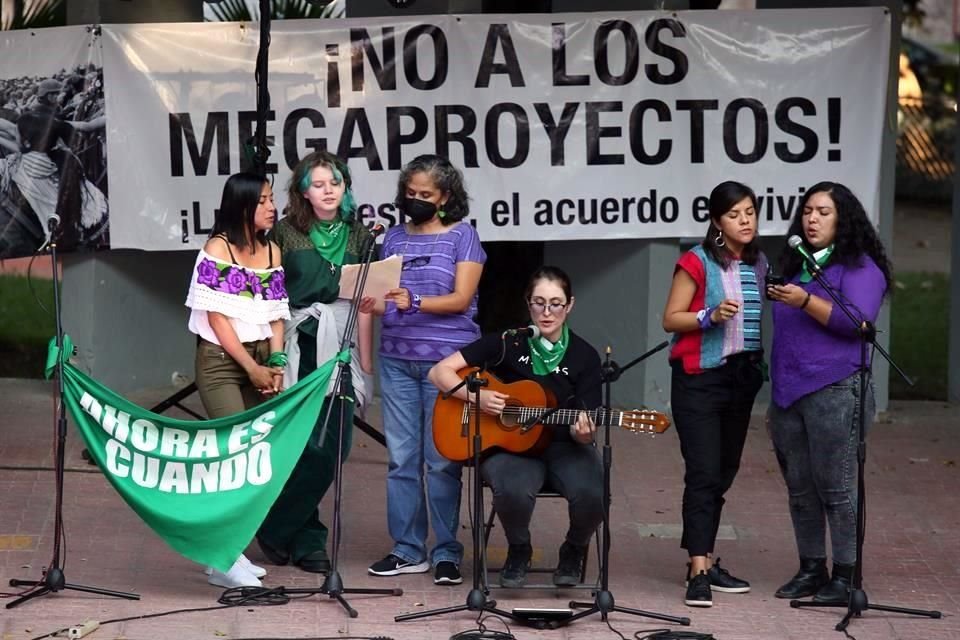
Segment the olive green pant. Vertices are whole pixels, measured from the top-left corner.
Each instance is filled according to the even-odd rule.
[[[252,383],[244,370],[220,345],[201,339],[197,343],[195,363],[196,383],[201,400],[208,417],[217,418],[240,413],[262,402],[264,397]],[[269,357],[270,349],[268,340],[262,340],[243,344],[246,350],[259,364],[263,364]]]

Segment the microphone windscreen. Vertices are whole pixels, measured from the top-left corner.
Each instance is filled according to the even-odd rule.
[[[539,327],[535,324],[531,324],[528,328],[530,331],[530,337],[535,339],[539,337],[541,334]]]
[[[789,237],[787,242],[788,246],[792,249],[796,249],[802,245],[802,240],[799,235],[793,235]]]

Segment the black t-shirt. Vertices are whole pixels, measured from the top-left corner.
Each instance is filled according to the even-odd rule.
[[[534,374],[530,360],[530,351],[527,337],[508,337],[502,340],[500,334],[488,334],[459,350],[469,366],[479,367],[487,364],[488,370],[506,384],[523,380],[533,380],[551,392],[559,405],[563,408],[593,410],[602,405],[601,378],[601,361],[598,353],[591,345],[570,330],[568,347],[563,359],[552,373],[544,376]],[[556,429],[554,435],[556,439],[571,439],[567,429]],[[497,364],[501,354],[503,348],[503,359]]]

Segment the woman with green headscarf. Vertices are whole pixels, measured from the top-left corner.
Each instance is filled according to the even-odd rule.
[[[345,327],[350,305],[349,300],[338,300],[341,266],[360,262],[370,234],[355,217],[356,205],[351,189],[352,182],[346,163],[327,151],[317,151],[303,158],[295,167],[288,188],[288,202],[284,218],[274,227],[273,239],[282,249],[291,316],[285,327],[285,349],[287,356],[283,386],[290,386],[336,355]],[[291,562],[307,572],[327,573],[331,565],[326,552],[327,528],[319,519],[318,504],[333,482],[339,445],[339,406],[333,406],[329,425],[323,424],[330,402],[339,402],[329,395],[301,458],[257,534],[259,546],[269,561],[281,565]],[[344,405],[343,452],[344,458],[351,448],[353,406],[362,409],[368,397],[364,375],[372,373],[372,298],[364,298],[361,302],[351,368],[352,392],[356,402]]]

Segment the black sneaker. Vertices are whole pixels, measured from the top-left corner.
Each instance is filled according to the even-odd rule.
[[[734,577],[725,569],[719,566],[720,560],[718,557],[712,566],[707,572],[710,582],[711,588],[714,590],[727,593],[746,593],[750,591],[750,585],[747,581]]]
[[[462,577],[458,567],[453,561],[441,561],[436,564],[434,576],[434,583],[438,585],[453,585],[462,583]]]
[[[577,546],[565,541],[559,549],[559,559],[557,567],[553,575],[553,584],[557,586],[566,587],[576,586],[580,581],[582,572],[584,555],[587,548]]]
[[[532,555],[532,547],[529,545],[509,545],[507,557],[499,576],[499,583],[501,587],[510,588],[519,588],[525,583],[527,573],[530,567],[530,563]]]
[[[702,607],[713,607],[710,579],[705,572],[701,571],[699,574],[688,580],[685,597],[685,604],[689,606]]]
[[[392,554],[390,554],[383,559],[375,563],[368,568],[368,573],[377,576],[392,576],[402,574],[424,573],[430,571],[430,564],[426,561],[419,563],[410,563]]]

